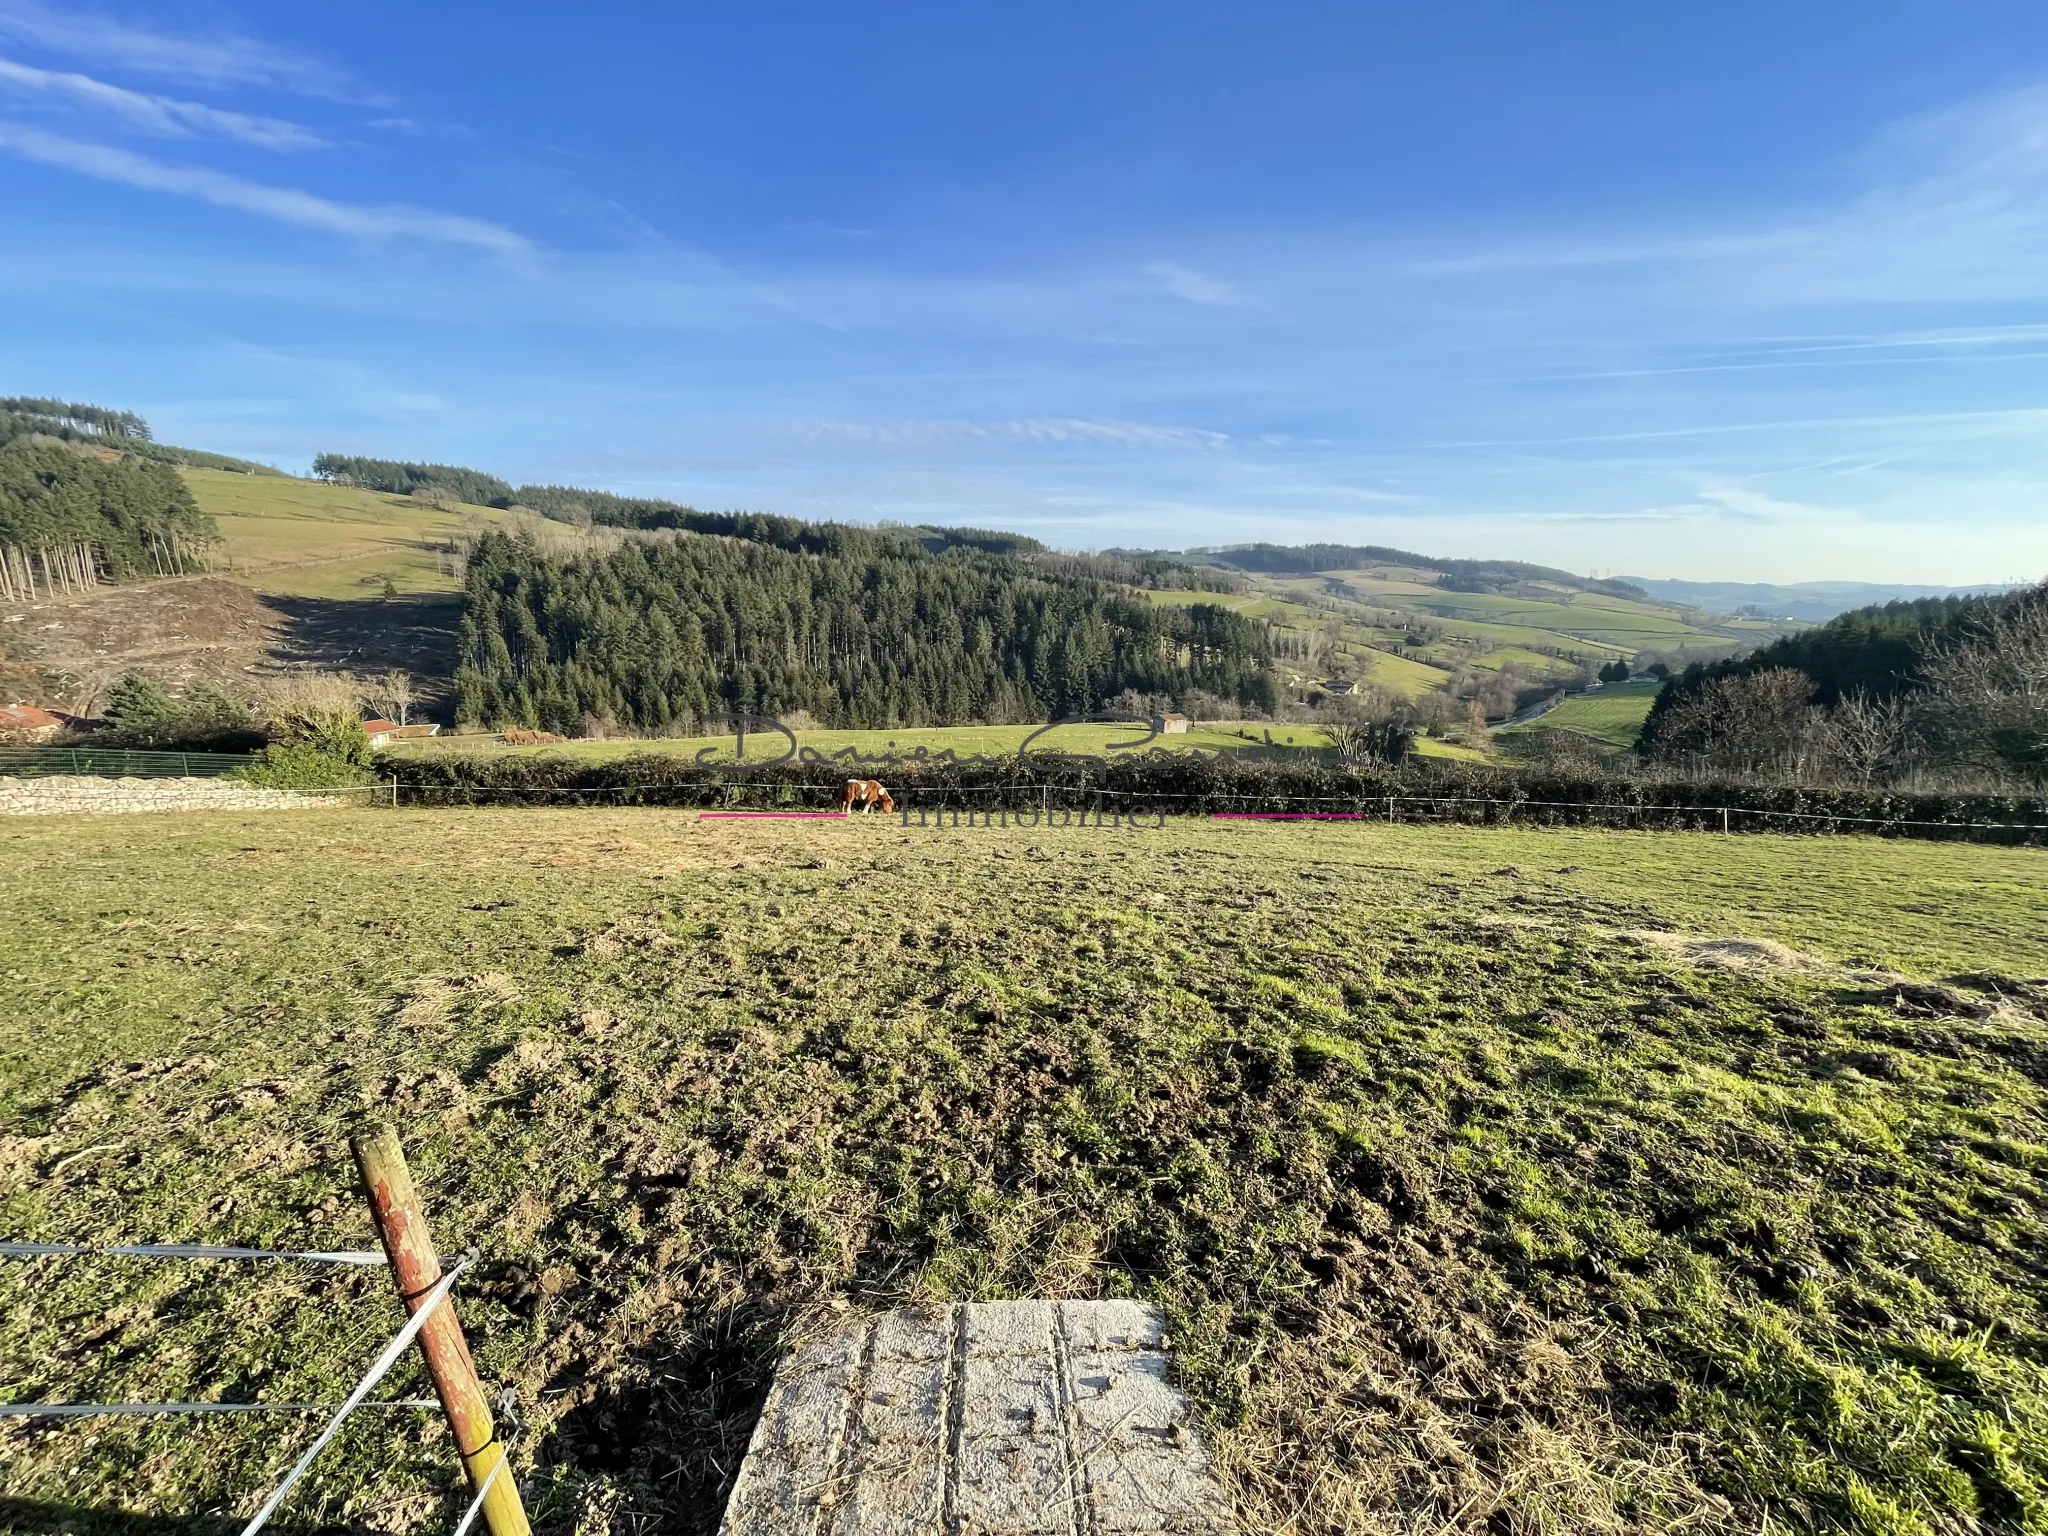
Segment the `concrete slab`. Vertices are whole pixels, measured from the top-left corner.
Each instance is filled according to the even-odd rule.
[[[1236,1530],[1225,1495],[1179,1391],[1168,1382],[1164,1324],[1154,1309],[1132,1302],[1010,1302],[904,1309],[861,1320],[783,1362],[720,1527],[722,1536],[1225,1536]]]

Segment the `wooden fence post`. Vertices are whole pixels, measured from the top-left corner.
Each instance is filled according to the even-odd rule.
[[[409,1312],[415,1311],[442,1274],[396,1130],[383,1123],[353,1138],[351,1145],[398,1291]],[[472,1489],[479,1488],[505,1455],[450,1295],[422,1327],[417,1339]],[[491,1536],[529,1536],[530,1527],[509,1468],[492,1483],[482,1511]]]

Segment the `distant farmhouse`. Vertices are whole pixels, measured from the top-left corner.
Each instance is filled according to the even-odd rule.
[[[0,741],[19,744],[47,741],[59,734],[67,724],[62,717],[32,705],[16,704],[0,708]]]
[[[364,722],[363,727],[373,747],[381,747],[393,741],[420,739],[436,736],[441,727],[437,724],[400,725],[384,719],[373,719]]]

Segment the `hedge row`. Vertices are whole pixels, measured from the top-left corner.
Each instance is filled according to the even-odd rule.
[[[2048,801],[2018,796],[1911,793],[1843,788],[1664,781],[1411,761],[1399,767],[1156,752],[1123,760],[1035,758],[973,763],[926,761],[857,770],[880,775],[909,819],[942,808],[1018,812],[1083,809],[1142,814],[1340,815],[1409,821],[1632,826],[1743,832],[1859,832],[1922,838],[2048,844]],[[380,756],[377,772],[399,783],[401,803],[420,805],[635,805],[708,808],[827,809],[853,769],[834,762],[790,763],[745,773],[652,751],[603,761],[554,756]]]

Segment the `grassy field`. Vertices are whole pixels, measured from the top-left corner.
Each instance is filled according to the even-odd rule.
[[[1524,726],[1511,728],[1503,734],[1556,729],[1573,731],[1617,748],[1632,748],[1662,686],[1661,682],[1608,684],[1595,691],[1568,698]]]
[[[1411,744],[1411,754],[1417,757],[1474,762],[1493,761],[1493,754],[1458,742],[1418,735]]]
[[[181,471],[202,508],[215,516],[223,537],[231,577],[266,593],[315,598],[375,598],[383,594],[386,578],[403,594],[457,590],[458,584],[435,552],[470,519],[497,519],[503,514],[469,506],[441,512],[400,496],[286,477],[252,476],[223,471],[188,469]]]
[[[1451,592],[1436,584],[1433,573],[1385,567],[1298,575],[1242,574],[1247,590],[1230,595],[1182,590],[1147,592],[1148,600],[1165,604],[1217,603],[1276,626],[1304,642],[1314,635],[1325,647],[1314,666],[1296,654],[1280,664],[1300,682],[1341,674],[1410,697],[1446,687],[1460,666],[1490,672],[1513,662],[1537,678],[1567,679],[1580,663],[1633,658],[1642,648],[1728,650],[1755,645],[1784,629],[1767,623],[1681,612],[1671,607],[1555,586],[1549,599]]]
[[[1359,650],[1352,657],[1352,669],[1357,680],[1379,687],[1399,696],[1412,697],[1443,687],[1447,675],[1440,669],[1410,658],[1368,648]]]
[[[1190,822],[1140,832],[907,830],[890,821],[732,823],[665,811],[358,812],[27,820],[0,829],[10,1027],[0,1038],[0,1227],[12,1239],[360,1246],[367,1236],[343,1141],[367,1116],[402,1120],[443,1248],[486,1255],[463,1309],[485,1375],[524,1405],[515,1457],[543,1532],[711,1532],[779,1350],[831,1318],[920,1298],[1142,1295],[1156,1300],[1252,1532],[2041,1531],[2048,1528],[2048,987],[2048,891],[2041,852],[1863,840]],[[376,1272],[156,1264],[92,1257],[0,1266],[0,1394],[9,1400],[334,1399],[399,1316]],[[0,1423],[0,1529],[46,1532],[232,1532],[309,1437],[312,1425],[291,1420]],[[293,1505],[295,1531],[445,1532],[458,1509],[446,1441],[423,1416],[358,1415]]]
[[[1674,644],[1702,636],[1702,631],[1665,606],[1561,589],[1553,602],[1475,593],[1449,592],[1440,587],[1377,579],[1367,573],[1336,573],[1358,595],[1368,600],[1391,600],[1404,608],[1469,623],[1545,632],[1632,649],[1651,644]]]

